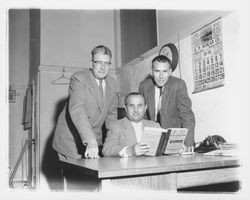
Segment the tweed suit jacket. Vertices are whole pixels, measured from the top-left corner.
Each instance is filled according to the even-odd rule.
[[[166,129],[169,128],[188,128],[188,133],[184,144],[189,146],[194,145],[194,138],[195,118],[194,114],[192,110],[192,104],[187,92],[187,88],[184,80],[180,79],[176,77],[170,76],[168,81],[164,88],[163,93],[160,114],[161,112],[161,127]],[[145,96],[148,107],[146,113],[146,118],[151,120],[155,120],[155,86],[152,77],[146,79],[140,83],[139,88],[140,93]]]
[[[111,124],[110,128],[107,134],[107,138],[105,140],[102,152],[104,156],[120,156],[119,153],[123,148],[127,146],[131,146],[137,143],[136,134],[132,124],[130,120],[126,117],[123,118]],[[160,125],[156,122],[143,119],[142,123],[142,127],[158,127],[159,129]]]
[[[103,100],[102,99],[97,83],[90,69],[86,69],[75,73],[71,77],[69,88],[69,97],[65,106],[58,119],[54,135],[52,146],[59,153],[77,159],[82,157],[85,148],[84,144],[89,142],[90,140],[95,139],[100,146],[102,143],[102,126],[105,122],[108,130],[110,122],[117,120],[117,108],[118,104],[116,92],[116,85],[113,78],[109,77],[105,78],[105,96]]]

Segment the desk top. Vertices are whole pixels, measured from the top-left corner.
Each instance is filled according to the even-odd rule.
[[[235,167],[240,165],[239,159],[233,157],[213,156],[204,156],[200,154],[190,155],[182,156],[178,155],[172,156],[150,157],[139,157],[123,158],[107,157],[96,159],[85,159],[77,160],[73,159],[61,160],[63,162],[71,164],[80,167],[84,172],[97,178],[108,178],[126,176],[130,176],[147,174],[151,174],[177,172],[188,170],[198,170],[212,168]]]

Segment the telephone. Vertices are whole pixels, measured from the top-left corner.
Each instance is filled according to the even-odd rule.
[[[199,143],[201,144],[198,143],[196,143],[200,145],[193,150],[196,152],[203,153],[204,153],[218,149],[220,149],[220,144],[222,144],[226,143],[226,141],[222,136],[218,135],[215,135],[211,136],[206,137],[206,139]]]

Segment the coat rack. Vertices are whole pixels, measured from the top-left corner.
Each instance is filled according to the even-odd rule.
[[[61,77],[58,78],[51,82],[52,85],[69,85],[70,79],[64,75],[65,71],[65,67],[63,67],[63,69]]]

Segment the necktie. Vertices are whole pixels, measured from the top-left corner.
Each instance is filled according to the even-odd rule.
[[[162,98],[163,88],[162,87],[158,88],[160,89],[160,93],[159,98],[157,110],[157,120],[156,121],[160,124],[161,124],[160,117],[161,103]]]
[[[99,80],[99,89],[101,98],[103,99],[104,94],[103,87],[103,80],[101,80],[103,79]]]

